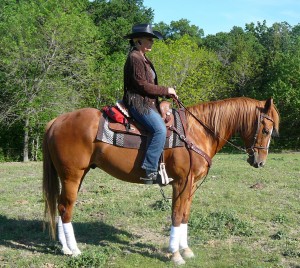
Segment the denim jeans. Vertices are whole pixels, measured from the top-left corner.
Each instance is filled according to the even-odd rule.
[[[150,137],[148,137],[147,147],[145,156],[144,160],[142,164],[142,168],[148,171],[154,172],[158,170],[158,162],[164,147],[166,136],[166,127],[164,122],[160,114],[156,111],[151,108],[149,114],[141,114],[134,108],[130,106],[129,110],[133,118],[139,123],[145,127],[150,134]]]

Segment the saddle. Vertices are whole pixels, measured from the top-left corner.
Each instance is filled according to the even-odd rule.
[[[146,149],[149,132],[140,124],[133,119],[129,114],[127,109],[123,103],[119,101],[115,106],[107,106],[102,109],[102,115],[100,118],[99,125],[96,137],[96,140],[116,146],[127,148],[142,149],[142,150]],[[184,146],[181,136],[185,136],[185,130],[186,120],[184,110],[171,108],[171,103],[165,101],[161,101],[159,109],[167,129],[165,145],[165,149]],[[175,126],[178,131],[176,134],[171,128]]]
[[[111,107],[105,106],[107,107],[102,108],[102,112],[106,114],[108,118],[108,128],[114,132],[128,134],[143,136],[147,136],[148,134],[147,130],[140,124],[131,117],[130,116],[127,109],[122,101],[118,101],[115,106]],[[167,133],[166,137],[170,136],[172,131],[168,128],[174,124],[174,116],[172,112],[171,103],[167,101],[162,101],[159,106],[159,108],[162,118],[166,125]]]

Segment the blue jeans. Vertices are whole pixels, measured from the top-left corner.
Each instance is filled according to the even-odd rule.
[[[148,171],[154,172],[158,170],[158,162],[162,152],[163,151],[166,138],[166,127],[161,115],[156,111],[151,108],[149,114],[141,114],[134,108],[130,106],[129,110],[133,118],[139,123],[145,127],[150,134],[150,137],[148,137],[147,147],[145,156],[144,160],[142,164],[142,168]]]

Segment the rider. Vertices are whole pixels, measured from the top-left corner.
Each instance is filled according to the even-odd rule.
[[[159,113],[158,98],[160,96],[177,97],[175,89],[171,87],[158,86],[157,75],[153,65],[149,59],[145,56],[146,52],[151,51],[154,39],[162,39],[161,33],[153,30],[151,24],[140,24],[132,26],[132,33],[123,37],[128,39],[131,47],[126,61],[124,67],[124,92],[123,101],[128,108],[131,115],[135,120],[146,128],[150,134],[148,141],[145,157],[141,167],[146,171],[146,178],[142,178],[146,184],[151,184],[157,179],[158,171],[158,162],[164,147],[166,135],[166,126]]]

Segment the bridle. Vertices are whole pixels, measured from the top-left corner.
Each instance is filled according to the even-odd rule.
[[[258,119],[256,133],[255,133],[253,142],[252,146],[248,148],[245,150],[246,152],[249,156],[253,156],[255,153],[254,149],[261,149],[268,150],[270,142],[269,141],[267,146],[258,146],[256,145],[259,131],[260,127],[262,123],[262,120],[265,118],[269,120],[274,123],[274,121],[271,117],[264,113],[259,112]]]

